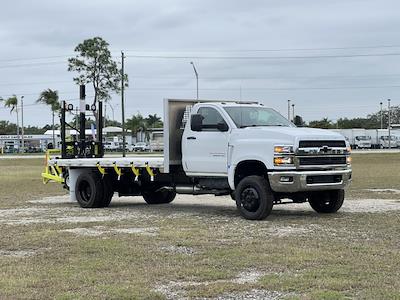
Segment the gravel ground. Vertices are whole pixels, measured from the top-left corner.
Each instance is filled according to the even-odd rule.
[[[0,209],[0,224],[15,225],[23,225],[43,223],[65,223],[76,224],[81,223],[115,221],[133,219],[143,220],[156,218],[161,215],[165,218],[191,217],[198,218],[206,218],[209,222],[213,222],[209,215],[217,216],[219,220],[224,220],[232,222],[238,222],[238,218],[232,219],[232,215],[238,216],[234,202],[229,197],[219,197],[204,195],[196,196],[178,195],[175,201],[170,205],[149,206],[145,204],[141,197],[128,197],[120,198],[115,196],[109,208],[105,209],[82,209],[67,196],[48,197],[38,200],[30,201],[30,206],[15,209]],[[339,213],[371,213],[400,210],[400,199],[362,199],[360,200],[346,200]],[[272,214],[301,214],[313,212],[307,202],[300,204],[275,205]],[[277,228],[271,226],[268,230],[271,235],[285,235],[307,233],[311,228],[286,226]],[[145,229],[129,229],[134,232],[120,232],[122,233],[139,233],[133,231]],[[95,232],[102,232],[98,228]],[[80,234],[79,229],[75,233]]]
[[[217,197],[205,195],[196,196],[178,195],[176,199],[172,204],[153,206],[146,205],[141,197],[128,197],[120,198],[115,196],[109,208],[103,209],[82,209],[66,195],[51,197],[29,201],[26,206],[20,208],[0,209],[0,224],[15,226],[34,224],[66,224],[72,228],[58,230],[60,233],[81,236],[97,237],[109,235],[141,235],[157,237],[161,228],[150,225],[146,226],[146,221],[159,219],[182,218],[193,219],[208,223],[211,227],[215,225],[215,230],[230,230],[233,226],[237,233],[242,235],[244,239],[251,239],[254,231],[265,236],[285,237],[294,235],[298,237],[312,234],[323,231],[338,239],[343,238],[344,234],[340,229],[325,228],[323,225],[314,223],[315,218],[311,218],[304,224],[282,224],[278,225],[274,222],[251,222],[241,219],[236,210],[235,203],[228,197]],[[155,287],[155,291],[161,293],[168,299],[187,299],[186,290],[198,286],[208,286],[216,283],[227,284],[253,284],[269,272],[253,269],[240,271],[235,278],[223,280],[198,282],[194,281],[178,281],[168,282]],[[400,210],[399,190],[388,189],[386,190],[371,190],[370,193],[390,193],[395,199],[367,199],[347,200],[338,214],[379,213]],[[225,293],[214,299],[279,299],[293,295],[272,291],[253,289],[245,292]],[[307,203],[297,204],[278,205],[273,209],[272,218],[284,218],[288,216],[295,216],[306,218],[315,214]],[[200,249],[181,245],[175,245],[167,243],[158,247],[165,252],[187,256],[197,255]],[[30,249],[2,250],[0,245],[0,256],[22,259],[42,253],[44,249]],[[119,227],[118,222],[127,220],[139,221],[135,224],[144,224],[137,227]],[[107,227],[100,222],[115,222]]]

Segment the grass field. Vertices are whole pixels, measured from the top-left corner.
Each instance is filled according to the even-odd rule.
[[[254,222],[241,220],[231,199],[210,196],[180,197],[170,205],[148,206],[139,198],[117,199],[106,209],[83,210],[69,201],[58,184],[42,185],[40,177],[43,159],[0,160],[0,299],[32,298],[81,299],[93,298],[116,299],[215,298],[226,299],[346,299],[350,298],[375,299],[400,299],[400,195],[399,191],[400,173],[400,154],[365,154],[353,156],[353,183],[347,194],[347,206],[336,215],[318,215],[308,208],[307,204],[274,207],[272,215],[266,221]],[[384,209],[387,202],[392,206],[391,210]]]

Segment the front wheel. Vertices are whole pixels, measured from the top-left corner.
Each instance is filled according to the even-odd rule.
[[[344,190],[333,190],[329,191],[316,192],[310,195],[308,200],[310,205],[316,212],[321,213],[334,213],[338,211],[341,207],[344,201]]]
[[[249,176],[241,180],[238,185],[235,191],[235,198],[237,207],[242,217],[246,219],[253,220],[261,220],[266,218],[271,212],[273,207],[274,199],[274,195],[266,179],[260,176]]]

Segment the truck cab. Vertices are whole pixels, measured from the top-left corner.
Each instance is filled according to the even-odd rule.
[[[340,134],[320,129],[298,128],[273,109],[254,103],[232,103],[224,102],[208,103],[196,103],[191,109],[190,120],[186,123],[182,136],[182,166],[187,176],[197,178],[214,178],[214,183],[226,181],[236,200],[240,202],[242,188],[241,181],[249,177],[264,181],[276,201],[285,198],[290,198],[295,201],[301,202],[314,197],[337,197],[341,198],[345,187],[351,182],[350,145]],[[256,214],[244,211],[245,218]],[[239,207],[243,207],[243,203],[237,203]],[[252,188],[247,192],[256,190]]]
[[[397,148],[398,146],[398,142],[396,136],[392,135],[390,137],[388,136],[381,136],[380,139],[380,147],[381,149],[390,148]]]
[[[363,135],[359,135],[361,136],[355,136],[355,148],[366,149],[370,149],[372,145],[372,141],[371,136]]]

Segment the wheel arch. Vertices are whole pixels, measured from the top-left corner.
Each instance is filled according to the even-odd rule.
[[[265,177],[267,180],[267,176],[268,169],[264,162],[261,161],[257,159],[247,159],[239,162],[234,169],[232,180],[229,182],[233,184],[233,189],[235,188],[242,179],[248,176],[255,175]]]

